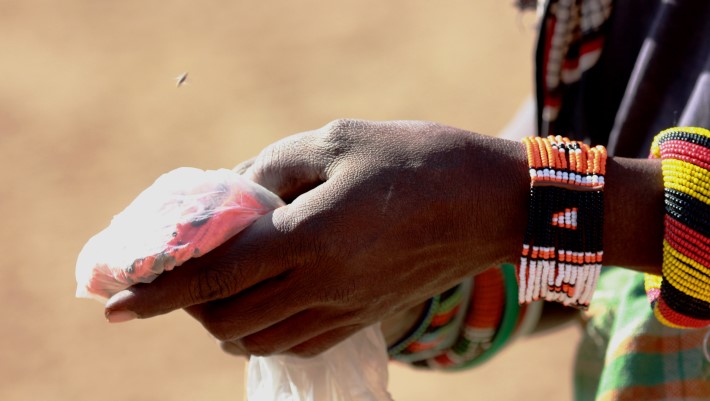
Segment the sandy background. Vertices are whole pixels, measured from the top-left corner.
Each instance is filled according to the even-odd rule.
[[[339,1],[102,1],[0,0],[0,208],[4,220],[0,230],[0,400],[241,400],[244,361],[222,354],[202,328],[183,313],[116,326],[105,323],[99,303],[74,299],[74,261],[83,243],[160,174],[178,166],[231,167],[284,135],[321,126],[338,117],[433,120],[492,135],[499,131],[531,88],[533,16],[521,17],[508,1],[343,0]],[[397,400],[569,400],[573,349],[580,333],[574,326],[549,335],[522,340],[484,367],[458,374],[423,373],[391,365],[391,391]],[[189,70],[188,85],[176,89],[174,77]]]

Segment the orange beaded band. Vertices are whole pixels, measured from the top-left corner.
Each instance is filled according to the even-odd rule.
[[[547,138],[531,137],[523,139],[526,149],[531,180],[531,195],[528,224],[518,273],[519,281],[519,304],[527,303],[540,299],[560,302],[566,305],[584,309],[588,307],[600,273],[603,255],[602,247],[604,175],[607,157],[606,149],[602,146],[591,147],[583,143],[558,136],[548,136]]]

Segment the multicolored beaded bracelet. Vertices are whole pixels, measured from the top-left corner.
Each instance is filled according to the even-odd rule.
[[[517,283],[514,265],[502,265],[490,268],[474,277],[467,292],[464,283],[440,295],[444,298],[454,300],[456,316],[463,312],[463,319],[457,320],[445,308],[435,307],[425,313],[419,325],[407,336],[388,350],[392,359],[422,368],[455,370],[468,368],[481,363],[490,358],[506,345],[526,322],[525,307],[521,308],[516,301],[517,297]],[[466,296],[461,298],[452,293],[457,292]],[[433,323],[440,319],[439,325]]]
[[[581,309],[586,309],[590,303],[601,269],[602,262],[603,200],[604,179],[607,154],[603,146],[591,147],[581,142],[573,141],[560,136],[530,137],[522,139],[526,149],[531,180],[531,192],[528,223],[518,272],[519,286],[519,303],[524,304],[541,299],[558,302]]]
[[[472,289],[473,278],[469,278],[444,292],[428,299],[425,311],[419,321],[411,331],[388,349],[389,357],[402,362],[409,363],[437,355],[441,349],[447,348],[455,341],[458,329],[468,306],[468,302]]]
[[[521,306],[516,302],[517,283],[515,266],[508,264],[503,264],[488,271],[502,275],[502,285],[493,285],[489,282],[489,292],[487,296],[477,300],[472,298],[472,306],[490,302],[497,297],[492,294],[500,294],[502,289],[503,304],[493,308],[488,308],[488,313],[484,312],[483,308],[474,308],[467,317],[465,330],[453,348],[433,361],[429,365],[435,364],[448,370],[461,370],[480,365],[491,358],[512,341],[521,330],[526,319],[528,310],[525,305]],[[474,336],[472,330],[477,327],[492,327],[497,329],[488,332],[486,336]]]
[[[678,328],[697,328],[710,326],[710,133],[708,129],[692,127],[678,127],[662,131],[653,140],[650,158],[661,158],[665,191],[665,210],[662,276],[646,275],[646,291],[657,319],[667,326]]]

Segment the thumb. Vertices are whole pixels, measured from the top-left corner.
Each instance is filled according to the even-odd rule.
[[[164,314],[177,309],[225,298],[242,291],[260,282],[280,275],[288,268],[276,250],[284,248],[283,243],[287,235],[276,229],[272,221],[272,213],[264,216],[240,233],[215,249],[198,258],[192,259],[175,269],[161,274],[150,284],[138,284],[116,294],[109,299],[105,307],[105,314],[109,322],[119,322],[136,318],[146,318]]]
[[[253,156],[252,158],[244,161],[240,163],[231,169],[235,172],[243,175],[248,168],[254,163],[255,158]]]
[[[274,216],[273,212],[262,217],[239,234],[205,255],[187,262],[178,269],[162,274],[150,284],[138,284],[115,295],[107,302],[105,312],[109,321],[122,321],[137,317],[144,318],[163,314],[173,310],[228,297],[265,280],[278,276],[288,269],[278,249],[288,249],[288,234],[274,226]],[[251,162],[245,162],[248,166],[243,175],[275,193],[288,202],[322,183],[328,179],[328,169],[335,157],[328,149],[325,138],[320,129],[290,136],[267,147]],[[288,215],[282,209],[280,215]]]
[[[248,163],[243,175],[278,195],[288,203],[300,195],[314,188],[328,179],[328,170],[335,157],[325,144],[325,139],[320,130],[316,130],[293,135],[283,139],[267,147],[254,159]]]

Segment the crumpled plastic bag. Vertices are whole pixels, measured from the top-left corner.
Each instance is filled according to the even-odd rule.
[[[232,171],[225,169],[203,171],[198,168],[177,168],[159,177],[150,187],[145,190],[124,210],[113,218],[109,226],[89,240],[80,253],[76,266],[77,296],[95,298],[105,302],[112,295],[137,283],[150,283],[162,272],[171,270],[192,258],[201,256],[220,245],[262,216],[283,204],[277,196],[259,185]]]
[[[276,401],[384,401],[392,399],[387,391],[388,373],[387,367],[388,361],[385,341],[378,324],[366,328],[318,356],[311,358],[300,358],[295,356],[283,355],[264,357],[251,357],[247,368],[247,401],[271,400]]]
[[[163,272],[170,270],[192,258],[201,256],[217,247],[264,215],[284,204],[275,194],[231,170],[224,169],[203,171],[195,168],[179,168],[161,176],[123,211],[114,217],[108,227],[90,239],[79,254],[76,268],[77,296],[106,302],[112,295],[137,283],[150,283]],[[387,391],[387,359],[386,346],[378,324],[365,329],[315,358],[305,359],[290,356],[250,357],[248,373],[247,396],[250,401],[274,400],[285,401],[369,401],[391,400]]]

